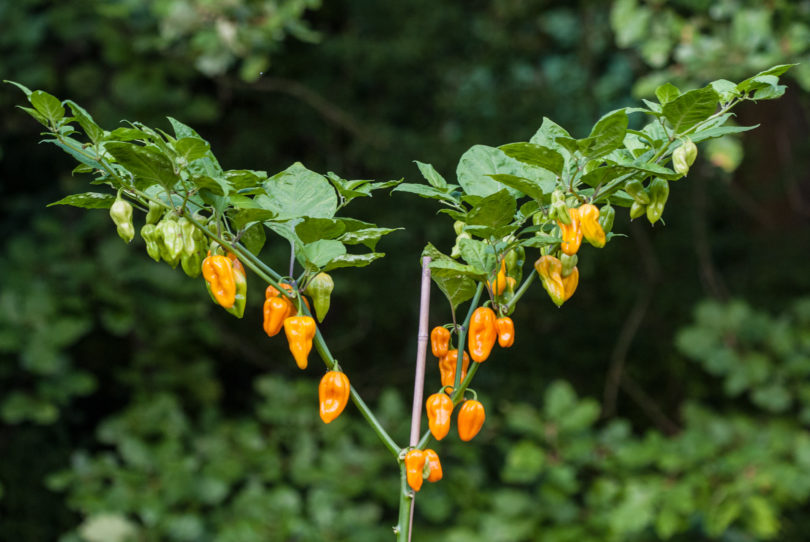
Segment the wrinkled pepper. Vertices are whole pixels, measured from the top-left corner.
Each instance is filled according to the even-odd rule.
[[[563,253],[560,258],[561,266],[562,264],[561,275],[563,277],[565,277],[571,274],[571,273],[578,262],[578,256],[576,255],[570,256]]]
[[[460,409],[457,419],[458,433],[462,441],[468,441],[475,437],[483,426],[486,417],[484,407],[478,400],[465,400]]]
[[[515,335],[514,324],[511,318],[507,317],[499,317],[495,322],[498,338],[498,343],[500,347],[505,348],[511,347],[514,343]]]
[[[239,318],[243,317],[246,304],[246,293],[247,287],[246,274],[243,266],[233,253],[228,253],[227,257],[231,262],[236,290],[234,303],[232,307],[226,310],[231,314]]]
[[[293,316],[285,319],[283,323],[290,350],[297,364],[300,369],[306,369],[308,361],[308,355],[312,347],[312,342],[316,332],[316,325],[314,319],[309,316]]]
[[[426,411],[429,424],[429,430],[436,440],[442,440],[448,433],[450,428],[452,413],[454,406],[451,398],[445,392],[441,392],[430,395],[426,401]]]
[[[641,205],[648,205],[650,202],[650,196],[646,191],[641,181],[637,179],[634,179],[627,181],[624,187],[625,192],[636,202]]]
[[[569,225],[571,221],[570,211],[567,207],[565,193],[560,190],[553,191],[551,199],[550,216],[563,224]]]
[[[583,204],[578,209],[578,215],[580,220],[582,232],[585,239],[593,246],[599,248],[604,247],[606,240],[605,232],[598,220],[600,213],[599,209],[594,204]]]
[[[612,229],[615,217],[615,210],[609,203],[601,207],[598,221],[602,228],[605,233],[608,233],[612,231]]]
[[[691,165],[693,164],[697,156],[697,148],[694,142],[693,142],[687,137],[683,144],[673,152],[672,157],[673,169],[678,173],[685,176],[687,175]]]
[[[182,232],[176,220],[172,217],[164,217],[156,226],[161,257],[165,261],[174,268],[180,261],[183,250],[183,241]]]
[[[495,277],[487,282],[487,286],[494,296],[500,296],[505,290],[507,286],[506,264],[505,260],[501,260],[500,268]]]
[[[522,277],[522,271],[525,260],[525,248],[521,246],[518,246],[508,251],[505,257],[507,278],[507,288],[509,288],[511,282],[513,290],[515,284],[521,281]],[[508,281],[511,277],[512,281]]]
[[[132,213],[133,209],[131,204],[119,196],[110,207],[109,214],[116,227],[118,235],[126,242],[130,243],[134,237],[135,232],[132,220]]]
[[[345,373],[337,371],[328,371],[322,378],[319,385],[319,414],[324,423],[328,424],[339,416],[347,405],[350,395],[350,383],[348,378]]]
[[[317,318],[321,323],[330,309],[331,294],[334,288],[334,283],[332,277],[326,273],[322,272],[316,275],[309,283],[306,288],[307,293],[311,295]]]
[[[437,326],[432,329],[430,336],[431,347],[432,353],[435,357],[440,358],[444,356],[448,353],[451,336],[450,331],[446,328],[442,326]]]
[[[415,449],[408,451],[404,459],[406,471],[406,476],[408,484],[414,492],[418,492],[421,488],[423,483],[424,471],[426,460],[425,451]]]
[[[458,349],[448,351],[448,352],[444,357],[440,358],[439,363],[440,375],[442,386],[453,386],[454,384],[458,359]],[[470,361],[469,357],[466,351],[463,354],[461,376],[462,381],[466,376]]]
[[[433,449],[425,449],[425,460],[428,466],[429,470],[427,481],[433,483],[441,480],[443,476],[442,468],[438,454]]]
[[[496,316],[494,311],[490,308],[486,307],[478,307],[473,313],[470,320],[468,334],[468,346],[470,355],[475,362],[481,363],[487,360],[491,352],[497,338],[497,331],[495,325]]]
[[[649,192],[650,190],[651,201],[646,210],[647,218],[652,225],[661,218],[669,195],[669,184],[665,179],[656,178],[650,183]]]
[[[565,302],[565,288],[561,274],[562,270],[562,264],[559,259],[549,254],[538,259],[534,265],[543,286],[554,303],[559,307]]]
[[[579,272],[577,267],[574,267],[569,275],[562,278],[563,285],[564,289],[564,297],[563,301],[567,301],[574,293],[578,285],[579,277]]]
[[[160,261],[160,248],[158,241],[156,227],[152,224],[147,224],[142,227],[140,234],[145,241],[147,253],[150,257],[156,261]]]
[[[647,206],[636,201],[634,201],[630,208],[629,214],[631,221],[645,214]]]
[[[221,255],[210,255],[203,260],[202,267],[202,273],[208,287],[210,293],[214,300],[224,308],[229,309],[234,306],[236,299],[236,281],[231,260],[225,256]]]
[[[583,234],[581,227],[581,223],[579,218],[578,209],[574,208],[568,210],[570,217],[570,224],[566,224],[558,220],[557,224],[560,229],[562,237],[561,249],[565,254],[573,255],[577,253],[580,247]]]

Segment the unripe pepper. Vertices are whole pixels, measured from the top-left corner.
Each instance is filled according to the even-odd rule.
[[[462,441],[468,441],[475,437],[482,427],[486,417],[483,404],[476,400],[465,400],[459,411],[457,422],[459,436]]]
[[[515,284],[521,281],[522,277],[523,266],[525,262],[525,248],[521,246],[518,246],[508,251],[505,257],[507,278],[507,290],[509,287],[509,283],[511,282]],[[510,277],[513,281],[509,281]]]
[[[486,361],[489,356],[497,338],[497,331],[495,327],[496,316],[493,310],[487,307],[478,307],[472,314],[469,325],[468,338],[468,346],[472,359],[479,363]]]
[[[576,255],[571,256],[563,253],[560,258],[561,266],[562,264],[561,275],[562,277],[566,277],[571,274],[571,273],[576,266],[578,262],[578,256]]]
[[[308,359],[308,355],[312,347],[312,341],[316,333],[316,325],[314,319],[308,316],[295,316],[284,319],[284,327],[290,350],[299,368],[303,370],[307,367]]]
[[[663,213],[665,205],[669,195],[669,184],[665,179],[655,178],[650,184],[650,189],[651,201],[646,210],[647,217],[650,223],[653,224],[659,220]]]
[[[426,461],[425,451],[415,449],[408,451],[404,459],[406,471],[406,476],[408,484],[416,493],[421,489],[423,482],[424,469]]]
[[[439,366],[441,382],[443,386],[450,386],[454,385],[458,359],[458,349],[448,351],[446,355],[439,360]],[[463,354],[461,376],[462,381],[466,376],[470,361],[469,357],[466,351]]]
[[[445,392],[441,392],[430,395],[426,401],[426,411],[431,434],[439,441],[443,439],[448,433],[450,428],[452,413],[454,406],[451,398]]]
[[[579,250],[583,234],[578,213],[578,209],[569,209],[570,220],[570,224],[566,224],[558,220],[557,224],[561,231],[562,238],[561,249],[565,254],[574,255]]]
[[[488,281],[487,284],[493,296],[500,296],[505,290],[507,286],[506,264],[505,260],[501,260],[500,268],[494,279]]]
[[[319,385],[319,400],[320,404],[319,411],[320,416],[324,423],[328,424],[339,416],[346,406],[350,396],[350,383],[348,378],[345,373],[337,371],[328,371],[322,378]]]
[[[564,301],[567,301],[574,293],[578,285],[579,277],[579,272],[577,267],[574,267],[569,275],[562,278],[564,290]]]
[[[571,223],[570,211],[567,207],[565,193],[560,190],[553,191],[551,201],[550,216],[560,222],[567,225]]]
[[[598,248],[604,247],[606,240],[605,232],[598,220],[600,213],[599,209],[595,206],[591,204],[583,204],[578,209],[578,213],[584,238],[592,245]]]
[[[165,209],[162,205],[152,201],[149,202],[148,211],[145,220],[146,224],[150,225],[157,224],[164,213]]]
[[[160,261],[160,248],[158,243],[156,227],[151,224],[147,224],[142,227],[140,234],[144,240],[146,245],[146,249],[149,256],[156,261]]]
[[[236,283],[231,260],[225,256],[221,255],[210,255],[203,260],[202,267],[202,272],[203,276],[206,281],[209,291],[214,300],[224,308],[229,309],[234,306],[236,299]]]
[[[562,269],[562,264],[559,259],[549,254],[538,259],[534,265],[543,286],[554,303],[559,307],[565,302],[565,289],[561,275]]]
[[[683,144],[674,151],[672,155],[673,168],[678,173],[685,176],[687,175],[691,165],[694,163],[697,155],[697,148],[694,142],[693,142],[687,137]]]
[[[602,228],[605,233],[609,233],[612,229],[614,221],[615,215],[615,210],[609,203],[601,207],[598,221]]]
[[[430,337],[432,354],[439,359],[448,353],[451,335],[449,330],[442,326],[437,326],[432,329]]]
[[[515,335],[514,328],[514,324],[511,318],[507,317],[497,318],[495,324],[498,336],[498,342],[500,347],[505,348],[511,347],[514,343]]]
[[[334,287],[333,279],[327,273],[321,272],[314,277],[307,285],[306,290],[312,297],[313,303],[318,321],[322,322],[328,312],[330,305],[331,294]]]
[[[627,181],[624,188],[625,192],[638,203],[642,205],[648,205],[650,202],[650,196],[645,190],[641,181],[637,179],[634,179]]]
[[[426,481],[433,483],[441,480],[443,476],[442,468],[438,454],[433,449],[424,449],[426,461],[429,468],[429,473]]]
[[[161,257],[172,267],[176,267],[180,260],[183,250],[183,239],[182,232],[176,220],[170,217],[165,217],[158,223],[156,227],[158,235]]]
[[[186,275],[192,278],[195,278],[201,274],[201,263],[204,258],[204,255],[202,251],[198,251],[191,255],[182,254],[181,259],[181,266]]]
[[[647,205],[641,204],[636,201],[634,201],[630,208],[630,212],[629,212],[631,220],[633,220],[645,214]]]
[[[134,227],[132,221],[132,205],[127,201],[123,199],[119,196],[110,207],[109,213],[116,227],[118,235],[127,243],[131,242],[135,234]]]

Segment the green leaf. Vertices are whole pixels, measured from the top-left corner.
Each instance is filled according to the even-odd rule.
[[[109,209],[116,199],[113,195],[102,193],[88,192],[86,193],[76,194],[70,195],[58,201],[47,204],[48,207],[56,205],[67,205],[89,209]]]
[[[468,276],[453,269],[434,265],[439,262],[453,261],[449,257],[443,254],[431,244],[429,243],[422,252],[422,257],[426,256],[430,256],[432,260],[431,265],[431,278],[445,295],[454,310],[460,304],[470,299],[475,295],[476,287],[476,282]]]
[[[310,268],[320,268],[325,266],[333,260],[346,254],[346,248],[340,241],[323,239],[314,242],[305,244],[302,252],[298,252],[299,260],[304,266]]]
[[[267,179],[267,173],[263,171],[245,170],[229,170],[224,172],[228,183],[236,190],[241,190],[251,188],[257,188],[261,187],[263,182]]]
[[[488,244],[481,241],[470,239],[460,239],[459,244],[459,248],[461,253],[461,257],[472,267],[478,272],[485,275],[495,266],[495,255]]]
[[[531,170],[516,160],[509,157],[497,148],[480,145],[475,145],[466,151],[460,159],[456,171],[459,183],[468,195],[488,196],[506,188],[506,186],[492,179],[489,175],[498,174],[508,174],[526,178],[533,177]]]
[[[202,139],[196,131],[190,127],[183,123],[171,117],[167,117],[174,131],[176,138],[193,137]]]
[[[619,109],[604,115],[594,126],[588,137],[577,141],[577,145],[584,156],[591,158],[597,158],[606,155],[615,149],[622,148],[629,121],[626,111],[623,109]]]
[[[350,245],[362,244],[371,250],[374,251],[381,237],[404,228],[388,228],[375,227],[371,228],[367,228],[345,233],[337,239],[345,244]]]
[[[64,118],[65,110],[59,99],[48,93],[40,90],[32,92],[28,97],[29,101],[33,105],[35,109],[51,122],[55,124]]]
[[[194,176],[189,180],[201,189],[208,190],[219,196],[224,196],[230,194],[231,188],[225,179],[221,177],[212,177],[205,175],[201,176]]]
[[[295,232],[303,243],[311,243],[318,240],[327,239],[334,239],[341,235],[345,229],[345,225],[337,219],[327,218],[318,218],[306,217],[295,226]]]
[[[533,180],[506,174],[489,175],[497,181],[522,193],[536,200],[541,201],[546,193],[551,193],[556,185],[553,179],[549,182],[541,183]]]
[[[751,126],[720,126],[696,132],[688,137],[695,143],[702,141],[721,137],[730,134],[739,133],[755,129],[755,128],[759,127],[759,124]]]
[[[508,156],[517,160],[520,162],[545,169],[557,175],[562,175],[565,161],[562,155],[558,152],[548,147],[531,143],[525,143],[519,142],[501,146],[498,148]]]
[[[44,126],[49,127],[49,123],[47,118],[36,110],[32,108],[21,106],[15,106],[28,114]]]
[[[676,135],[684,132],[700,122],[704,121],[714,113],[720,97],[712,87],[705,88],[688,91],[676,99],[664,105],[662,111],[672,127]]]
[[[66,100],[65,103],[71,110],[74,117],[90,140],[94,143],[101,141],[104,137],[104,130],[96,124],[91,115],[83,108],[71,100]]]
[[[740,95],[740,91],[737,89],[737,85],[730,81],[723,79],[710,82],[710,85],[715,91],[719,95],[720,103],[727,103]]]
[[[337,210],[337,195],[328,180],[324,177],[304,167],[300,162],[296,162],[288,168],[268,179],[264,184],[264,189],[267,195],[267,199],[262,207],[275,211],[280,219],[301,217],[332,218]]]
[[[678,88],[670,83],[665,83],[657,88],[655,91],[655,94],[659,101],[662,105],[670,102],[680,96],[681,92]]]
[[[458,200],[449,194],[432,186],[428,186],[423,184],[406,183],[402,183],[392,190],[392,192],[404,192],[416,194],[422,197],[450,202],[458,205]]]
[[[528,238],[521,241],[519,245],[526,247],[539,248],[560,243],[562,239],[548,234],[540,234]]]
[[[104,139],[107,141],[119,141],[123,142],[137,140],[141,140],[145,141],[149,140],[148,134],[136,128],[126,127],[119,127],[105,135]]]
[[[570,138],[570,134],[563,128],[546,117],[544,117],[541,126],[529,141],[532,143],[559,151],[565,148],[556,141],[559,137]]]
[[[96,155],[92,149],[84,148],[80,142],[70,138],[63,138],[67,144],[55,139],[43,140],[42,143],[50,143],[55,145],[72,156],[78,161],[94,169],[106,169],[95,159]]]
[[[430,185],[440,190],[445,190],[447,187],[447,182],[442,175],[438,173],[432,165],[425,163],[415,161],[424,178],[428,181]]]
[[[355,267],[364,267],[378,259],[384,257],[385,253],[371,252],[373,253],[359,254],[346,254],[333,258],[323,269],[323,271],[329,271],[336,268]]]
[[[797,64],[785,64],[781,65],[778,65],[758,73],[751,77],[741,82],[737,85],[737,89],[741,92],[747,92],[756,88],[760,88],[763,83],[761,78],[768,76],[778,77]]]
[[[467,215],[467,224],[485,226],[492,228],[498,228],[510,224],[515,216],[517,206],[515,197],[504,188],[480,200]]]
[[[205,156],[210,149],[209,143],[202,139],[197,137],[183,137],[174,142],[173,146],[177,153],[188,162],[192,162]]]
[[[619,166],[603,166],[593,170],[581,177],[580,181],[592,187],[603,186],[616,178],[626,174],[627,172],[626,168]]]
[[[18,88],[28,97],[31,95],[32,91],[27,87],[17,82],[9,80],[4,80],[4,83],[10,84],[17,87]]]
[[[116,162],[128,170],[135,178],[136,186],[145,187],[154,184],[159,184],[170,191],[179,179],[169,158],[152,147],[146,147],[124,142],[107,142],[104,149],[115,158]]]
[[[255,223],[247,228],[242,235],[240,239],[241,243],[254,255],[258,255],[266,242],[266,234],[264,228],[261,224]]]
[[[236,209],[228,210],[227,214],[234,228],[240,230],[251,224],[258,222],[263,222],[277,218],[275,212],[263,209],[255,208],[243,208],[241,209]]]

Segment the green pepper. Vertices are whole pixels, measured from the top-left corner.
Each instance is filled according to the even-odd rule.
[[[571,219],[568,212],[568,207],[566,204],[566,200],[565,193],[560,190],[555,190],[552,194],[552,199],[550,213],[551,218],[555,219],[567,225],[571,224]]]
[[[164,207],[158,203],[150,201],[148,211],[145,219],[146,223],[150,225],[157,224],[164,213]]]
[[[232,254],[228,254],[228,257],[234,261],[233,268],[233,275],[236,288],[235,300],[233,306],[225,310],[238,318],[242,318],[244,314],[246,302],[246,297],[247,283],[244,269],[241,264]]]
[[[630,216],[631,220],[633,220],[643,215],[644,215],[647,206],[634,201],[630,209]]]
[[[697,155],[697,148],[694,142],[687,138],[682,145],[675,150],[672,155],[673,169],[678,173],[685,176],[687,175],[691,165],[694,163]]]
[[[601,207],[599,216],[598,221],[602,228],[605,233],[609,233],[612,229],[614,221],[615,215],[615,210],[609,203]]]
[[[632,179],[626,183],[624,189],[626,193],[634,199],[634,201],[642,205],[648,205],[650,202],[650,196],[645,190],[642,182],[636,179]]]
[[[506,270],[506,276],[514,279],[516,283],[521,283],[523,267],[525,262],[525,248],[522,246],[516,246],[505,254]]]
[[[181,229],[176,220],[171,217],[165,217],[156,226],[157,231],[161,257],[172,267],[176,267],[180,261],[183,250],[183,237]]]
[[[653,224],[659,220],[663,213],[665,205],[669,195],[669,184],[665,179],[655,178],[650,184],[651,203],[647,207],[646,211],[647,217],[650,223]]]
[[[578,257],[576,254],[572,255],[569,255],[565,253],[562,253],[560,259],[562,265],[561,276],[566,277],[572,273],[578,262]]]
[[[333,279],[327,273],[321,272],[316,275],[309,283],[306,288],[306,292],[312,296],[313,303],[318,321],[322,322],[328,312],[330,305],[331,296],[334,286]]]
[[[128,243],[134,238],[135,233],[132,221],[132,205],[119,196],[110,208],[109,214],[116,226],[117,232],[119,236]]]
[[[158,237],[155,225],[151,224],[147,224],[142,227],[140,234],[144,240],[146,245],[146,249],[149,256],[156,261],[160,261],[160,247],[158,241]]]

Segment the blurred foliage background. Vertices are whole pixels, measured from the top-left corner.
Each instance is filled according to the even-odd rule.
[[[416,500],[416,540],[491,541],[806,540],[810,493],[810,276],[807,272],[810,63],[810,1],[517,0],[385,3],[368,0],[136,0],[99,1],[0,0],[0,76],[76,100],[108,129],[124,118],[168,127],[167,114],[191,125],[211,142],[224,167],[279,171],[298,159],[316,171],[332,170],[348,178],[417,179],[415,160],[429,162],[450,178],[458,158],[472,144],[496,145],[529,138],[546,115],[580,137],[605,110],[632,104],[666,79],[685,89],[718,78],[738,79],[775,64],[798,61],[785,97],[739,110],[740,124],[763,123],[758,130],[704,145],[688,180],[675,186],[661,226],[628,222],[621,210],[614,230],[630,234],[582,257],[580,291],[559,311],[537,286],[516,309],[517,345],[494,356],[474,382],[489,412],[485,430],[469,445],[452,436],[438,445],[446,478],[423,489]],[[249,296],[248,316],[239,322],[211,305],[202,283],[148,260],[142,246],[121,244],[105,212],[44,207],[69,191],[82,191],[68,157],[37,142],[38,126],[12,107],[22,101],[16,88],[0,88],[0,458],[0,539],[22,542],[385,540],[395,522],[398,478],[389,456],[353,409],[327,427],[317,418],[317,368],[301,375],[290,361],[284,340],[269,340],[261,331],[258,296]],[[400,443],[407,437],[418,306],[419,254],[428,239],[448,251],[454,237],[450,221],[424,200],[394,193],[358,203],[359,218],[406,228],[379,245],[389,256],[367,268],[334,273],[336,289],[324,333],[336,357]],[[265,248],[265,260],[281,266],[288,248],[282,242]],[[438,291],[434,291],[433,324],[450,319]],[[438,386],[438,375],[429,370],[427,388]]]

